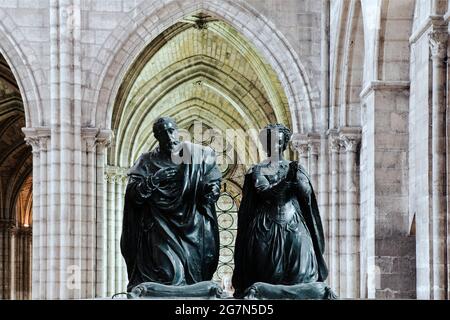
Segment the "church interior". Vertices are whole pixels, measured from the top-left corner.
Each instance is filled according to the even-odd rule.
[[[119,248],[128,171],[141,154],[158,146],[151,127],[159,116],[173,117],[193,142],[212,147],[221,160],[222,188],[216,207],[220,231],[220,259],[213,280],[228,286],[234,269],[233,255],[244,176],[250,166],[265,157],[248,138],[271,123],[282,123],[294,133],[285,157],[298,161],[308,170],[316,195],[325,234],[325,258],[329,271],[327,282],[342,299],[410,299],[441,300],[450,298],[450,210],[448,193],[450,188],[450,138],[448,42],[450,14],[450,0],[68,0],[24,1],[6,0],[0,2],[0,299],[80,299],[105,298],[126,290],[127,270]],[[224,143],[216,137],[235,135]]]

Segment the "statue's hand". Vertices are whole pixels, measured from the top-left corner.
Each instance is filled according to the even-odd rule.
[[[175,177],[178,172],[179,171],[175,168],[165,168],[157,171],[154,175],[149,177],[150,181],[153,186],[158,186],[161,182],[165,182]]]
[[[213,203],[213,202],[217,201],[218,198],[220,194],[220,189],[218,185],[216,184],[205,184],[203,192],[205,200],[209,203]]]

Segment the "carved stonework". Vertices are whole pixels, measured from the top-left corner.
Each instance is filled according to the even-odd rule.
[[[446,30],[435,30],[429,33],[430,50],[432,58],[438,58],[443,59],[447,56],[447,52],[448,34]]]
[[[105,179],[107,183],[111,183],[114,184],[116,180],[116,173],[111,171],[105,171]]]
[[[0,220],[0,231],[4,232],[8,230],[9,230],[10,232],[14,225],[12,221],[7,219],[5,220]]]
[[[32,150],[33,154],[39,155],[40,151],[47,150],[48,142],[50,138],[50,128],[39,127],[37,128],[23,128],[22,131],[23,131],[25,135],[25,139],[26,143],[32,147]]]
[[[342,142],[339,136],[335,135],[330,135],[329,138],[329,151],[332,153],[339,153],[342,146]]]
[[[107,166],[105,169],[105,178],[107,182],[114,183],[120,185],[120,184],[125,185],[127,182],[127,169],[121,167]]]
[[[345,149],[346,152],[356,152],[358,149],[359,145],[361,141],[361,128],[357,127],[344,127],[339,130],[339,137],[341,146]]]
[[[32,152],[35,154],[39,154],[41,149],[40,144],[40,139],[37,137],[26,137],[25,140],[26,144],[32,147]]]
[[[308,156],[309,150],[310,150],[310,146],[309,146],[308,142],[307,142],[300,144],[296,146],[296,150],[300,153],[301,156]]]
[[[308,142],[308,138],[307,135],[301,134],[294,134],[291,139],[293,149],[298,152],[301,156],[307,156],[309,152],[310,147]]]
[[[310,135],[308,140],[310,153],[312,155],[318,155],[319,153],[321,143],[320,136],[314,135]]]
[[[346,152],[356,152],[360,142],[360,138],[356,136],[341,136],[341,143]]]

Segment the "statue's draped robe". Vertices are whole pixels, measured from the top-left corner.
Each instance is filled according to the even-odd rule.
[[[299,187],[294,190],[287,190],[286,193],[296,211],[293,217],[286,221],[276,220],[280,209],[276,206],[280,196],[271,190],[259,194],[256,189],[253,175],[255,167],[250,170],[245,177],[243,195],[238,214],[238,229],[235,250],[235,266],[232,281],[237,297],[241,294],[250,286],[256,282],[264,282],[273,284],[292,285],[301,283],[322,282],[327,278],[328,272],[323,256],[324,248],[324,239],[323,230],[316,200],[310,179],[302,167],[298,166],[296,177]]]
[[[209,202],[204,199],[204,186],[214,184],[220,189],[221,174],[215,163],[215,155],[211,148],[185,142],[183,142],[183,159],[190,159],[180,164],[175,164],[171,161],[162,158],[158,148],[141,156],[129,172],[129,180],[126,191],[121,244],[121,250],[126,262],[129,282],[127,287],[128,291],[138,284],[145,282],[155,282],[170,285],[184,285],[211,280],[218,264],[219,250],[219,234],[214,202]],[[170,167],[177,168],[179,173],[167,183],[162,183],[155,189],[150,192],[145,186],[145,177],[151,176],[160,169]]]

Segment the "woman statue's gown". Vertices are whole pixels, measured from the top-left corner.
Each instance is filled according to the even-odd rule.
[[[253,167],[246,176],[244,185],[243,196],[238,215],[238,234],[236,242],[235,259],[235,270],[233,276],[233,285],[238,295],[255,282],[263,282],[272,284],[291,285],[321,281],[326,279],[328,272],[323,257],[324,243],[323,230],[312,185],[305,171],[295,162],[284,161],[275,171],[267,171],[268,164],[263,162]]]

